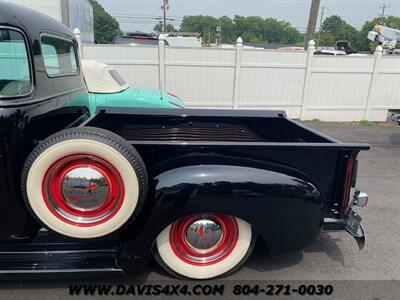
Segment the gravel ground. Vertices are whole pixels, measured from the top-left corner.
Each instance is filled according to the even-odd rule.
[[[242,269],[221,282],[241,280],[260,280],[265,281],[276,280],[282,284],[286,280],[375,280],[374,281],[350,283],[340,291],[344,293],[342,298],[353,299],[383,299],[385,294],[383,286],[389,282],[380,282],[376,280],[400,280],[400,207],[399,203],[400,187],[399,181],[400,175],[400,128],[390,124],[380,124],[373,127],[367,127],[359,125],[310,122],[305,122],[306,125],[340,140],[344,142],[365,142],[371,144],[372,149],[361,153],[359,157],[358,188],[368,193],[370,200],[367,207],[358,209],[359,214],[363,217],[363,224],[367,232],[367,242],[364,251],[359,251],[355,241],[346,233],[335,233],[323,234],[321,238],[315,245],[301,253],[279,258],[273,258],[266,255],[264,245],[257,245],[253,254]],[[19,299],[52,298],[56,299],[69,298],[66,282],[43,281],[34,283],[26,282],[18,282],[3,284],[0,291],[0,298]],[[110,282],[128,284],[138,280],[149,284],[162,280],[166,283],[176,284],[180,282],[174,280],[154,263],[150,262],[148,269],[145,273],[136,277]],[[364,294],[360,294],[360,287],[364,285]]]

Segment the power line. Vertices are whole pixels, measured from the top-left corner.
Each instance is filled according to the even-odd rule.
[[[128,17],[120,16],[113,16],[118,19],[129,20],[147,20],[158,19],[161,17],[152,16],[154,17],[130,17],[126,16]]]
[[[119,22],[123,24],[135,23],[136,24],[159,24],[162,20],[161,17],[158,21],[157,19],[145,21],[141,20],[120,20]],[[178,25],[182,23],[179,21],[169,21],[169,23],[173,23]]]
[[[158,16],[148,17],[144,17],[124,16],[115,16],[114,14],[114,17],[120,20],[159,20],[159,21],[163,19],[163,17]],[[181,18],[177,18],[171,17],[166,19],[169,21],[178,21],[180,22],[184,20]]]

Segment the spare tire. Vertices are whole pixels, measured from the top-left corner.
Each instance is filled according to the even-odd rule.
[[[98,128],[83,127],[64,130],[49,137],[39,144],[28,157],[22,170],[22,193],[28,209],[48,228],[60,234],[75,238],[87,239],[105,236],[116,231],[129,222],[134,219],[145,201],[148,187],[146,170],[142,159],[135,149],[123,139],[114,133]]]

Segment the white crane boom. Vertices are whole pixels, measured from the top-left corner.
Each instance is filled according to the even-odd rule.
[[[374,30],[369,32],[367,38],[372,41],[377,41],[381,42],[383,47],[392,50],[396,48],[397,41],[398,42],[400,42],[400,30],[381,25],[375,25]]]

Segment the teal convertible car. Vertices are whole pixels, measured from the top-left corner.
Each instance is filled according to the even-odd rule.
[[[95,114],[97,107],[102,106],[150,108],[184,108],[184,102],[174,95],[163,91],[153,89],[145,88],[130,87],[123,77],[119,74],[115,68],[106,64],[94,61],[84,60],[82,62],[84,77],[89,94],[78,98],[74,100],[70,103],[71,106],[80,105],[88,106],[91,115]]]

